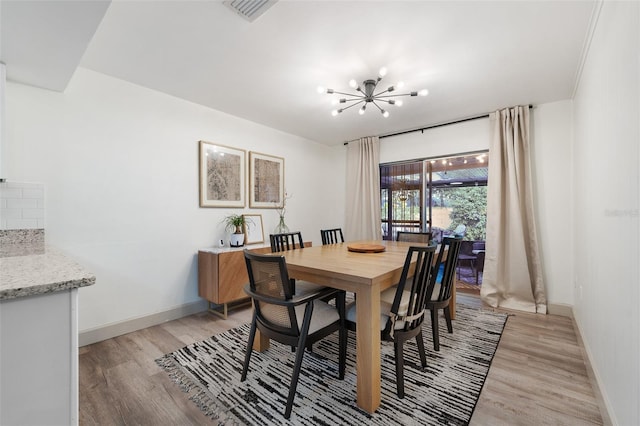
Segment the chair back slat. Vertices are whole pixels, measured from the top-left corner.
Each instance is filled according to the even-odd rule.
[[[322,245],[341,243],[345,242],[344,241],[343,233],[341,228],[336,228],[330,229],[321,230]]]
[[[460,237],[445,237],[442,241],[433,270],[428,292],[429,300],[445,301],[450,299],[454,283],[455,271],[462,241]],[[438,291],[436,295],[433,294],[434,290]],[[443,259],[446,252],[446,260]]]
[[[396,241],[412,242],[429,244],[432,239],[432,232],[413,232],[397,231]]]
[[[398,321],[404,321],[404,331],[408,331],[420,326],[424,319],[424,314],[427,298],[427,292],[430,282],[432,271],[432,266],[435,250],[435,246],[412,246],[408,250],[401,276],[390,312],[392,317],[395,317],[394,321],[389,321],[385,332],[390,334]],[[415,268],[412,276],[410,271]]]
[[[293,297],[294,289],[288,275],[285,258],[281,256],[260,255],[244,250],[251,291],[267,297],[284,301],[289,300]],[[254,307],[259,320],[278,330],[283,333],[294,335],[299,333],[296,315],[294,308],[261,301],[254,298]]]
[[[291,233],[270,234],[270,239],[271,249],[272,253],[291,250],[298,248],[304,248],[304,244],[302,239],[301,232],[289,232]]]

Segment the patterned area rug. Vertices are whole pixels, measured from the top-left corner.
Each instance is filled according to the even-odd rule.
[[[420,363],[415,340],[405,343],[405,398],[398,399],[396,389],[393,344],[383,341],[381,351],[382,358],[381,405],[373,415],[356,408],[355,333],[349,332],[346,378],[338,381],[337,332],[315,344],[312,352],[305,353],[292,414],[289,420],[284,419],[283,414],[295,356],[290,347],[272,341],[269,350],[263,353],[253,352],[246,382],[241,383],[240,379],[249,329],[248,324],[211,337],[164,356],[156,361],[205,413],[221,425],[335,425],[339,424],[360,425],[464,425],[469,423],[507,319],[507,315],[477,310],[458,304],[453,334],[447,333],[444,317],[440,319],[440,352],[433,351],[430,321],[426,320],[423,331],[428,363],[426,371],[420,371],[416,368]]]

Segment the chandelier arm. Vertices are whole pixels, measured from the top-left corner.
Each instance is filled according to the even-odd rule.
[[[348,109],[365,102],[366,101],[362,100],[361,101],[350,105],[345,107],[346,108],[342,108],[342,110],[343,112]]]
[[[381,96],[376,95],[376,97],[385,98],[393,97],[404,96],[411,96],[411,93],[406,93],[402,94],[396,94]],[[383,91],[382,93],[384,93]]]
[[[384,90],[378,93],[373,95],[374,98],[384,94],[385,93],[389,92],[389,90],[387,89]],[[387,97],[390,96],[396,96],[394,95],[387,95]]]
[[[384,111],[376,102],[377,101],[372,101],[372,102],[381,112],[385,112]]]
[[[347,96],[362,97],[362,96],[355,94],[342,92],[336,91],[334,90],[332,94],[339,94]]]

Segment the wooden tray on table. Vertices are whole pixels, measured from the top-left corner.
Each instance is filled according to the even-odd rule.
[[[356,243],[347,245],[348,251],[362,253],[376,253],[383,252],[386,250],[385,246],[377,244]]]

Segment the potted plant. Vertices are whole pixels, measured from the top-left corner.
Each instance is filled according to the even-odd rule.
[[[222,220],[225,224],[225,229],[230,232],[232,232],[230,239],[230,245],[234,247],[239,247],[244,245],[244,238],[243,227],[250,219],[245,218],[242,214],[232,214],[227,216]]]

